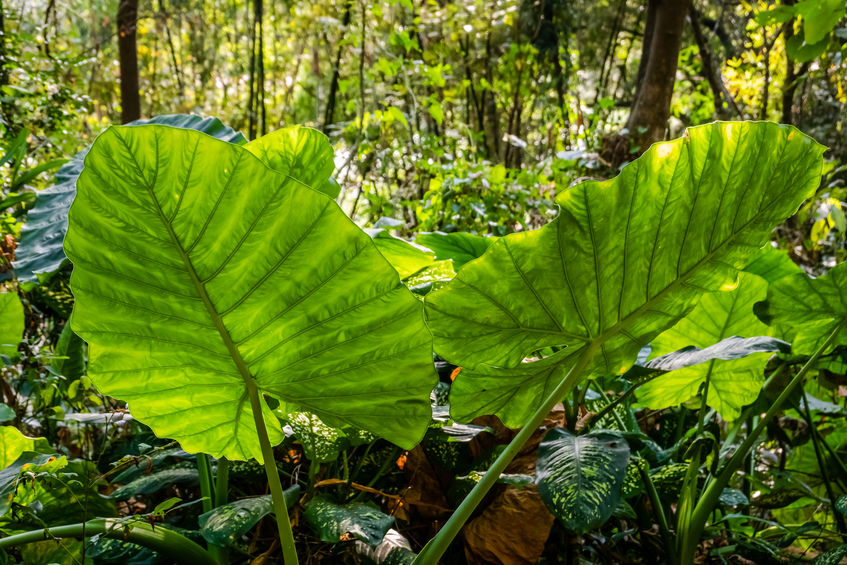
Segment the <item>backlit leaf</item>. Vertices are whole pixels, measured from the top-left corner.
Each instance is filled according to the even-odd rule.
[[[85,157],[91,147],[86,147],[56,172],[54,185],[38,193],[36,204],[28,214],[27,219],[21,230],[21,239],[16,251],[16,259],[14,266],[19,280],[36,283],[38,274],[51,273],[59,269],[66,259],[62,246],[63,239],[67,231],[68,212],[76,192],[76,182],[82,170]],[[231,143],[242,144],[247,142],[242,134],[226,126],[219,119],[187,114],[160,115],[148,120],[138,120],[127,125],[159,124],[188,129],[193,129]]]
[[[450,408],[455,419],[465,421],[482,414],[496,414],[510,427],[522,426],[539,402],[549,395],[577,363],[588,366],[580,375],[621,373],[631,366],[641,348],[688,313],[703,294],[734,283],[737,274],[767,241],[772,228],[794,212],[819,185],[822,147],[792,127],[766,123],[717,123],[688,129],[682,139],[653,145],[642,157],[625,167],[617,178],[602,182],[585,182],[561,193],[557,199],[561,209],[559,216],[541,229],[509,235],[497,241],[481,258],[465,265],[445,288],[426,296],[428,324],[434,336],[436,353],[464,369],[453,385]],[[546,347],[558,347],[554,353],[538,361],[536,352]]]
[[[728,421],[738,417],[742,407],[755,401],[764,380],[764,366],[773,353],[757,352],[753,348],[748,356],[727,360],[714,359],[704,363],[672,371],[642,385],[637,392],[639,401],[650,408],[659,409],[681,404],[696,396],[704,384],[708,381],[707,405],[714,408]],[[766,298],[768,285],[764,278],[748,273],[740,273],[737,288],[706,294],[688,315],[651,342],[654,354],[660,355],[681,349],[689,345],[704,348],[730,337],[737,336],[749,338],[766,335],[769,329],[753,314],[753,304]]]
[[[161,436],[175,438],[188,452],[204,452],[231,459],[262,458],[247,388],[257,387],[272,443],[282,441],[282,430],[263,398],[272,396],[290,412],[307,409],[333,427],[344,423],[372,431],[408,449],[420,440],[430,419],[429,394],[435,381],[429,338],[421,316],[421,307],[370,241],[326,195],[266,166],[246,149],[190,130],[146,126],[111,128],[95,142],[78,183],[79,191],[71,211],[66,251],[75,264],[71,283],[76,299],[72,327],[90,346],[89,374],[100,392],[128,402],[132,414]]]
[[[789,329],[789,336],[792,343],[792,353],[809,355],[819,348],[834,329],[847,320],[847,263],[841,263],[820,278],[814,279],[802,273],[783,278],[769,286],[767,300],[756,304],[754,308],[757,315],[766,323]],[[847,344],[847,329],[842,329],[831,347]]]

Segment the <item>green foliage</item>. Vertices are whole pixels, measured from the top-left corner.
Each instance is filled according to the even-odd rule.
[[[297,126],[278,130],[248,143],[245,148],[252,153],[268,166],[282,174],[295,178],[305,185],[325,193],[331,198],[337,198],[340,188],[331,177],[334,168],[332,147],[328,142],[326,136],[317,130]]]
[[[420,438],[429,419],[430,352],[418,302],[411,297],[365,234],[358,230],[325,195],[266,167],[245,149],[187,130],[149,126],[114,128],[100,136],[88,156],[72,211],[66,249],[75,266],[72,282],[76,299],[73,329],[91,345],[91,377],[101,391],[131,402],[134,415],[163,436],[177,438],[186,449],[236,459],[261,456],[250,404],[250,390],[257,390],[291,407],[304,407],[321,417],[367,429],[408,447]],[[281,429],[260,396],[272,443],[282,441]],[[138,375],[145,375],[144,386],[138,387]]]
[[[760,353],[752,350],[748,356],[730,360],[714,360],[669,372],[641,386],[637,392],[640,403],[655,409],[682,404],[699,393],[705,384],[707,392],[706,405],[715,408],[727,421],[737,418],[743,406],[752,403],[758,395],[764,380],[763,368],[770,353]],[[768,335],[768,328],[753,314],[753,304],[766,298],[768,284],[763,278],[747,273],[741,273],[736,287],[704,295],[692,311],[672,328],[664,332],[651,342],[652,355],[660,355],[679,350],[689,345],[704,348],[732,336],[752,337]]]
[[[0,353],[13,358],[18,356],[18,343],[21,341],[24,330],[24,313],[22,304],[17,294],[13,292],[0,293]]]
[[[13,426],[2,426],[0,429],[0,469],[5,469],[13,463],[26,451],[33,451],[35,443],[33,438],[29,438],[25,436]]]
[[[767,300],[756,305],[756,312],[762,320],[769,324],[775,324],[788,328],[792,343],[792,352],[800,354],[810,354],[816,350],[836,327],[843,327],[847,318],[847,308],[844,304],[845,289],[847,289],[847,268],[842,263],[820,278],[814,280],[802,273],[783,278],[769,286]],[[841,331],[831,346],[847,344],[847,332]]]
[[[20,280],[36,283],[38,274],[48,274],[57,271],[66,260],[62,245],[63,239],[67,231],[68,211],[76,193],[76,182],[83,168],[85,158],[90,148],[86,147],[57,171],[54,186],[39,192],[36,204],[27,217],[27,221],[21,231],[21,240],[17,252],[17,260],[14,266]],[[247,142],[242,134],[225,125],[218,119],[186,114],[156,116],[148,120],[139,120],[128,125],[158,124],[187,129],[197,130],[219,139],[240,145]]]
[[[772,228],[795,210],[818,186],[821,147],[792,128],[761,123],[717,124],[689,129],[683,139],[655,145],[612,180],[601,183],[587,182],[570,189],[557,197],[562,210],[556,220],[538,230],[508,236],[497,241],[480,260],[467,265],[445,289],[426,297],[427,316],[437,353],[464,368],[454,384],[450,409],[459,421],[493,412],[514,428],[524,423],[541,398],[546,398],[576,364],[588,364],[587,374],[621,374],[631,365],[640,348],[689,312],[706,291],[715,291],[735,280],[736,268],[743,267],[765,242]],[[600,229],[622,210],[627,210],[622,230]],[[553,346],[559,350],[543,359],[527,361],[538,349]]]

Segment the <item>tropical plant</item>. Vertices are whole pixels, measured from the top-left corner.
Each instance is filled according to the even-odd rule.
[[[822,147],[792,127],[765,123],[718,123],[689,129],[682,139],[655,145],[610,181],[581,183],[558,194],[559,216],[543,228],[494,239],[460,233],[419,234],[414,246],[388,232],[399,223],[385,218],[368,236],[348,220],[333,201],[332,151],[322,134],[301,127],[282,130],[241,146],[188,129],[151,125],[109,128],[90,148],[76,183],[64,250],[73,263],[74,312],[70,327],[90,345],[87,373],[100,392],[127,402],[133,415],[160,437],[176,440],[186,452],[167,445],[118,461],[119,487],[109,501],[149,495],[171,485],[200,485],[203,512],[197,520],[208,551],[173,529],[154,535],[137,518],[116,518],[110,501],[98,517],[43,530],[24,531],[0,540],[0,548],[56,537],[94,535],[115,539],[122,528],[133,533],[129,541],[179,558],[226,562],[226,548],[272,511],[276,517],[285,563],[298,562],[288,511],[303,491],[296,485],[283,492],[273,446],[285,440],[284,423],[311,461],[304,519],[325,543],[356,539],[356,552],[370,559],[435,564],[494,483],[519,489],[534,481],[541,499],[566,530],[578,534],[603,526],[612,516],[632,515],[638,497],[648,497],[671,563],[690,563],[712,511],[751,504],[749,494],[729,486],[773,418],[785,405],[824,411],[827,403],[792,400],[799,384],[845,345],[841,265],[815,281],[767,244],[772,229],[815,193],[820,181]],[[354,496],[317,494],[318,486],[375,491],[354,481],[379,436],[397,445],[381,456],[375,478],[417,444],[468,493],[441,529],[416,557],[403,537],[391,533],[392,518]],[[81,497],[103,479],[35,440],[8,430],[7,473],[0,486],[14,493],[11,507],[24,509],[35,495],[20,488],[27,468],[46,486],[69,474],[79,478],[66,491]],[[680,406],[676,437],[669,441],[644,434],[633,416],[634,401],[649,406],[693,405],[698,412],[686,432],[687,410]],[[459,461],[457,447],[494,431],[471,420],[492,414],[520,432],[488,461]],[[240,460],[261,461],[271,495],[228,502],[228,477]],[[566,426],[547,430],[537,450],[535,477],[503,471],[560,401]],[[145,515],[151,522],[191,505],[170,497]],[[450,376],[433,391],[432,342],[437,354],[462,368],[440,364]],[[344,478],[319,480],[320,467],[343,458]],[[733,425],[722,446],[715,422],[718,414]],[[351,471],[345,449],[368,444]],[[56,365],[76,374],[71,356],[61,355]],[[139,458],[148,461],[149,475],[138,471]],[[113,551],[98,541],[91,551]],[[757,404],[772,393],[766,409]]]

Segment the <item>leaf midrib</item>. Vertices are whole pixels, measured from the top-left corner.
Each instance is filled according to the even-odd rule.
[[[195,269],[173,228],[164,213],[154,191],[155,179],[152,184],[148,183],[141,172],[141,168],[132,151],[122,136],[115,129],[115,134],[127,150],[139,172],[139,177],[144,181],[144,185],[155,207],[156,212],[166,230],[171,241],[180,257],[191,280],[213,323],[238,370],[250,394],[258,393],[258,387],[244,360],[224,324],[221,316],[217,311]],[[156,154],[158,157],[158,136],[156,136]],[[239,405],[243,403],[243,397]]]

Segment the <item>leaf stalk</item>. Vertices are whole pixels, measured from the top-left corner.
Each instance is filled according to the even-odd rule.
[[[531,437],[554,406],[573,390],[601,343],[594,341],[553,391],[538,408],[461,503],[435,537],[430,540],[414,560],[412,565],[435,565],[445,552],[473,512],[496,482],[507,466]]]

